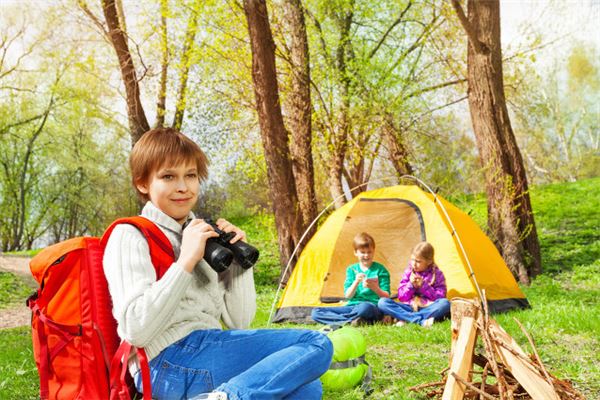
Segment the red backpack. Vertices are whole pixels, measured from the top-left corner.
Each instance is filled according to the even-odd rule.
[[[47,247],[33,258],[30,263],[31,272],[41,286],[26,302],[32,311],[32,335],[34,355],[40,378],[40,399],[130,399],[129,387],[132,380],[128,373],[127,362],[131,351],[137,351],[142,370],[144,399],[151,399],[150,377],[147,358],[143,349],[136,349],[126,342],[119,344],[115,320],[112,314],[112,303],[103,269],[103,256],[106,243],[114,227],[119,224],[130,224],[140,230],[147,239],[151,258],[159,280],[174,261],[172,246],[164,234],[154,223],[143,217],[133,217],[115,220],[101,238],[91,237],[78,237]]]

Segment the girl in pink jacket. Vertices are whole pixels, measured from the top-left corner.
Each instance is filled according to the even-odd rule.
[[[413,249],[410,260],[399,285],[397,301],[387,298],[380,298],[378,305],[379,309],[385,314],[398,319],[397,326],[402,326],[408,322],[416,323],[429,328],[435,321],[443,319],[450,314],[450,304],[446,297],[446,290],[445,277],[434,261],[434,248],[429,242],[420,242]]]

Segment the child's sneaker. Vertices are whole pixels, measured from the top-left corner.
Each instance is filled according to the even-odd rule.
[[[406,325],[407,324],[406,321],[400,320],[398,320],[395,324],[396,327],[401,327]]]
[[[427,319],[423,321],[422,321],[421,325],[426,328],[428,328],[432,326],[434,322],[434,318],[432,317]]]
[[[227,393],[223,392],[210,392],[212,393],[208,393],[200,394],[192,398],[191,400],[228,400],[228,396]]]

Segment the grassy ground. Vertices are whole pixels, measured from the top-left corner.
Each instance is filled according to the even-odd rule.
[[[527,341],[514,319],[518,319],[533,337],[541,357],[550,372],[562,379],[569,379],[590,399],[600,398],[600,358],[596,350],[600,347],[600,232],[600,212],[596,209],[600,195],[600,178],[573,183],[540,187],[532,189],[532,198],[542,249],[544,274],[536,279],[530,287],[523,288],[532,306],[530,310],[512,312],[494,317],[528,353]],[[447,366],[450,343],[450,326],[447,320],[426,330],[416,326],[395,327],[378,325],[359,328],[366,337],[368,344],[367,360],[372,365],[374,378],[372,399],[426,399],[423,395],[408,391],[412,385],[439,380],[439,372]],[[37,399],[37,375],[31,352],[29,329],[24,327],[0,331],[0,399]],[[261,250],[261,260],[256,268],[259,310],[252,327],[266,327],[271,304],[275,295],[274,287],[278,277],[278,261],[276,239],[269,217],[237,221]],[[21,302],[25,285],[17,278],[0,275],[0,299]],[[475,219],[483,225],[485,218],[485,201],[480,197],[461,204],[462,209],[469,210]],[[341,392],[326,392],[324,398],[340,400],[362,399],[364,395],[358,390]]]

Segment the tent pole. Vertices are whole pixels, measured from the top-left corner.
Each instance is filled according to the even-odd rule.
[[[293,251],[290,257],[282,275],[280,276],[282,277],[286,276],[287,272],[290,267],[295,255],[301,244],[305,238],[308,233],[324,213],[336,203],[336,201],[345,196],[345,194],[341,194],[332,201],[315,217],[311,223],[307,228],[301,237]],[[276,303],[280,292],[282,288],[281,279],[280,279],[277,290],[272,303],[268,321],[267,326],[268,328],[271,325]],[[356,189],[360,188],[369,184],[370,183],[388,180],[396,177],[384,177],[376,180],[363,183],[354,187],[348,190],[351,192]]]
[[[405,178],[412,179],[420,184],[430,192],[433,196],[436,204],[439,204],[439,206],[443,212],[444,215],[452,230],[453,236],[455,237],[458,244],[468,266],[470,273],[469,277],[470,277],[474,284],[480,299],[483,302],[485,298],[484,297],[478,283],[473,269],[469,259],[463,246],[462,242],[458,233],[455,228],[453,223],[441,201],[438,201],[438,196],[429,186],[419,179],[413,176],[409,175],[404,175],[399,178],[401,179]]]

